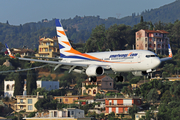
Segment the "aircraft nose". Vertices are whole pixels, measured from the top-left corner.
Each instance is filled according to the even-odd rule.
[[[160,65],[161,61],[159,58],[157,58],[153,60],[153,62],[156,68],[157,67]]]

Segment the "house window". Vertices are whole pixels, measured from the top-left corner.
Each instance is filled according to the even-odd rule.
[[[88,94],[91,94],[91,90],[90,91],[89,89]]]
[[[146,43],[147,42],[147,38],[145,38]]]
[[[59,104],[60,102],[61,104],[62,100],[61,98],[57,98]]]
[[[20,99],[20,103],[23,103],[23,99]]]
[[[53,51],[51,50],[53,49],[49,49],[49,52]]]
[[[7,85],[6,90],[9,91],[10,89],[9,90],[9,85]]]
[[[86,90],[83,90],[83,93],[86,93]]]
[[[48,52],[48,50],[49,49],[45,48],[45,52]]]
[[[37,88],[40,88],[40,84],[37,84]]]
[[[28,110],[33,110],[32,107],[32,105],[28,105]]]
[[[68,99],[65,99],[66,102],[68,102]]]
[[[23,108],[23,106],[20,106],[21,111]]]
[[[96,90],[93,90],[93,94],[96,94]]]
[[[50,42],[47,42],[46,45],[50,45]]]
[[[28,99],[28,104],[32,104],[32,99]]]
[[[71,111],[71,115],[74,115],[74,111]]]
[[[112,103],[112,100],[109,100],[109,105],[113,104]]]
[[[112,84],[113,83],[110,83],[110,87]]]

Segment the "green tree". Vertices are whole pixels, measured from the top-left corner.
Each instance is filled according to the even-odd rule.
[[[36,102],[35,106],[37,110],[43,110],[48,109],[48,110],[52,109],[56,109],[57,107],[57,100],[53,100],[51,97],[47,97],[49,98],[39,99],[38,102]]]
[[[157,91],[154,87],[153,89],[151,89],[147,95],[147,99],[148,101],[153,103],[154,104],[157,100],[159,96]]]
[[[26,87],[28,96],[29,95],[31,95],[33,90],[36,89],[37,89],[36,79],[37,79],[35,70],[33,69],[34,70],[29,70],[27,74],[27,80]]]
[[[24,81],[20,75],[20,73],[15,73],[14,80],[15,78],[15,83],[14,92],[14,96],[18,95],[22,95],[23,94],[24,82]]]
[[[106,43],[106,39],[105,30],[106,32],[105,27],[105,25],[99,25],[98,27],[97,25],[95,29],[92,29],[92,32],[90,37],[87,41],[84,49],[84,52],[93,52],[100,51],[104,51],[108,48],[106,48],[107,41]]]
[[[111,118],[115,118],[115,113],[114,112],[110,112],[112,113],[108,114],[108,119],[110,120]]]
[[[100,113],[99,115],[100,119],[104,119],[105,118],[105,114],[104,113]]]
[[[129,116],[130,114],[133,120],[135,119],[135,113],[139,112],[138,111],[138,107],[134,104],[132,108],[131,106],[129,109]]]
[[[141,23],[145,22],[144,21],[143,16],[141,16],[140,24]]]
[[[172,96],[171,98],[172,95],[171,95],[169,90],[166,90],[162,95],[161,99],[161,103],[163,103],[168,104],[171,100]]]

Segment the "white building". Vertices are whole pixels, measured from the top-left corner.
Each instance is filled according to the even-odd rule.
[[[45,88],[47,90],[52,90],[59,89],[59,81],[36,81],[37,83],[37,88]]]
[[[7,97],[5,96],[9,97],[13,97],[14,89],[15,81],[4,81],[4,97]]]
[[[59,81],[36,81],[37,85],[37,88],[45,88],[45,89],[50,91],[51,90],[59,89]],[[8,96],[9,97],[13,97],[14,89],[15,81],[4,81],[4,97]],[[24,83],[24,88],[23,95],[26,95],[26,80]]]
[[[73,108],[69,108],[65,109],[64,107],[64,109],[60,111],[56,110],[49,110],[49,115],[50,119],[52,117],[69,117],[80,118],[84,118],[84,110]]]
[[[73,108],[66,108],[68,109],[63,108],[62,110],[48,110],[48,112],[37,112],[35,115],[35,117],[30,118],[26,117],[22,119],[29,120],[91,120],[91,117],[85,117],[84,112],[84,110]]]

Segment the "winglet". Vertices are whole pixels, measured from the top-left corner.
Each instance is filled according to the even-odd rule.
[[[15,58],[11,53],[10,49],[8,47],[6,43],[5,45],[9,55],[11,58]]]
[[[169,43],[168,45],[169,57],[173,58],[171,57],[173,57],[172,51]]]

